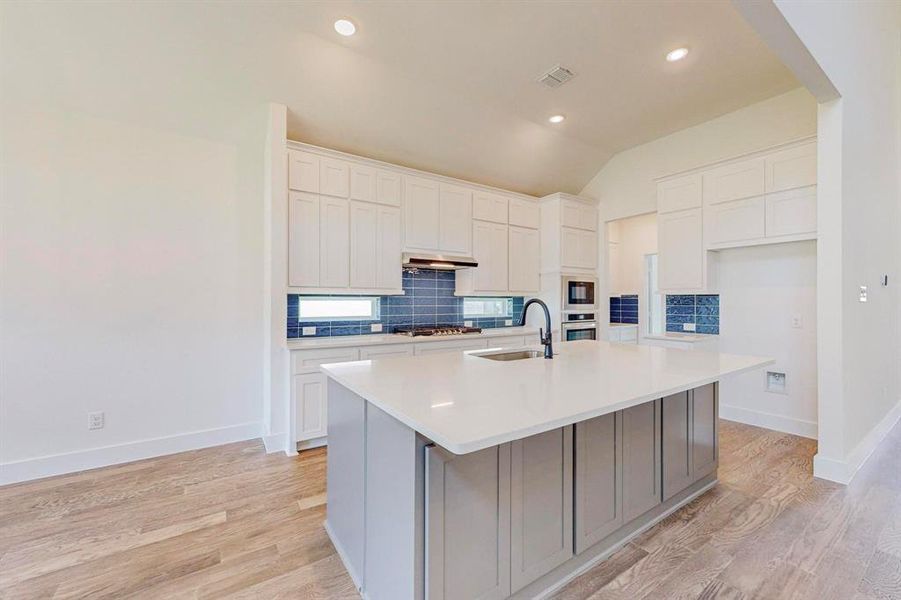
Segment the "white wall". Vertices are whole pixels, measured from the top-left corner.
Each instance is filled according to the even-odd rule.
[[[730,353],[772,356],[776,362],[771,367],[722,381],[720,389],[721,415],[725,418],[746,422],[810,437],[817,437],[816,289],[816,241],[785,244],[725,250],[719,252],[720,331],[719,350]],[[766,370],[786,373],[786,394],[766,392]],[[800,318],[800,328],[793,325],[794,317]]]
[[[0,194],[2,201],[0,320],[2,343],[0,350],[0,482],[29,478],[259,435],[262,404],[262,209],[253,175],[263,162],[239,144],[192,137],[58,108],[7,103],[0,106]],[[106,425],[103,430],[88,431],[88,411],[105,411]]]
[[[725,384],[720,399],[726,408],[722,413],[724,417],[815,437],[816,405],[810,398],[816,389],[816,348],[808,342],[815,339],[816,310],[801,300],[805,283],[793,288],[786,279],[789,275],[798,277],[798,282],[810,282],[810,252],[817,256],[812,244],[775,246],[771,248],[737,250],[720,253],[719,278],[728,283],[721,298],[721,341],[729,351],[779,357],[780,365],[791,371],[791,392],[777,399],[760,390],[765,370],[749,374],[733,385]],[[795,90],[623,152],[614,156],[582,191],[582,195],[599,198],[602,221],[656,211],[656,178],[803,137],[816,134],[817,109],[815,100],[805,89]],[[800,311],[805,320],[804,343],[796,343],[797,356],[787,357],[784,352],[787,335],[794,339],[800,332],[784,333],[788,310]],[[774,296],[775,304],[762,322],[764,310],[747,302],[744,298],[760,298],[769,294]],[[601,286],[607,296],[611,282],[603,281]],[[607,244],[601,244],[600,251],[606,254]],[[773,323],[773,313],[783,320]],[[602,255],[600,264],[607,264],[607,257]]]
[[[609,293],[613,295],[632,294],[642,294],[644,286],[645,255],[657,253],[657,213],[651,213],[609,222],[607,235],[611,250],[615,249],[608,257],[608,266],[610,281]]]
[[[901,4],[894,2],[854,2],[808,3],[777,0],[776,6],[841,96],[839,100],[824,98],[820,110],[820,197],[824,200],[819,208],[820,243],[829,247],[821,255],[818,300],[822,326],[834,328],[839,334],[820,340],[822,360],[820,367],[820,397],[821,433],[815,473],[838,480],[848,480],[901,413],[899,330],[899,296],[896,283],[901,259],[901,225],[899,168],[901,164]],[[869,286],[869,302],[857,302],[859,285]],[[887,274],[891,285],[882,288],[879,283],[881,275]],[[753,24],[766,35],[767,22]]]

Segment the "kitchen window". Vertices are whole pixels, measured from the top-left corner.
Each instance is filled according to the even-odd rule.
[[[511,317],[513,313],[512,304],[512,298],[464,298],[463,305],[463,314],[464,318],[484,318]]]
[[[379,297],[330,297],[326,296],[318,297],[313,296],[299,298],[299,312],[298,320],[303,322],[324,321],[376,320],[380,318],[379,310],[380,302]]]

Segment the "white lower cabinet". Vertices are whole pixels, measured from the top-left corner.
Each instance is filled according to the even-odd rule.
[[[360,360],[368,360],[378,358],[400,357],[407,356],[413,356],[414,352],[414,344],[391,344],[380,346],[364,346],[360,348]]]
[[[334,348],[318,350],[305,350],[292,352],[292,374],[291,391],[294,414],[294,441],[301,442],[321,438],[327,435],[327,377],[319,371],[319,365],[327,363],[359,360],[359,351],[355,348]]]
[[[611,324],[608,328],[608,341],[616,343],[637,343],[638,339],[638,325],[615,326]]]
[[[425,510],[425,595],[428,600],[470,599],[475,600],[497,600],[508,597],[511,592],[510,500],[511,444],[503,444],[469,454],[454,455],[436,446],[426,447],[425,470],[426,505]]]
[[[510,542],[511,590],[515,592],[565,562],[573,555],[572,494],[573,427],[569,426],[511,442]]]

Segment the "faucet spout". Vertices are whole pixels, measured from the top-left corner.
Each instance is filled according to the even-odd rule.
[[[552,327],[550,313],[546,304],[540,298],[531,298],[524,304],[521,317],[520,326],[526,325],[526,318],[529,307],[534,304],[538,304],[543,310],[546,322],[544,330],[540,329],[540,341],[544,348],[544,359],[553,359],[552,334]]]

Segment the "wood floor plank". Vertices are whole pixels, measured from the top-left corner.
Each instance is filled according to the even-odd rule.
[[[556,592],[552,597],[555,600],[585,600],[609,583],[623,572],[647,556],[648,552],[632,544],[627,544],[608,558],[591,569]]]

